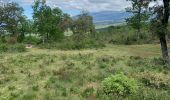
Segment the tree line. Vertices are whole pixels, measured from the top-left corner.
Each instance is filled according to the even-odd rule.
[[[78,38],[83,36],[84,35],[83,33],[88,34],[86,33],[91,34],[95,32],[95,28],[93,24],[93,18],[87,13],[89,12],[84,11],[77,18],[73,20],[69,14],[63,13],[63,11],[57,7],[53,8],[52,8],[46,4],[46,0],[36,0],[32,6],[33,12],[33,18],[34,19],[30,20],[22,13],[24,12],[23,8],[19,6],[19,4],[12,2],[4,3],[0,5],[0,14],[1,12],[0,19],[0,29],[1,34],[0,35],[5,35],[8,33],[12,36],[16,38],[18,42],[22,42],[26,34],[37,34],[41,37],[42,41],[42,43],[46,43],[52,41],[58,41],[64,38],[64,32],[70,29]]]

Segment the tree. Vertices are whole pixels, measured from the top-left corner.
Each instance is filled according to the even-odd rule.
[[[71,17],[69,16],[71,15],[65,14],[64,13],[61,21],[58,26],[59,28],[60,26],[60,30],[64,32],[65,31],[71,29],[72,25],[73,25],[73,21]]]
[[[149,18],[149,16],[147,12],[147,9],[149,5],[149,0],[128,0],[126,1],[131,1],[132,3],[132,7],[128,8],[126,8],[126,11],[134,14],[133,15],[133,16],[130,17],[126,19],[127,24],[131,26],[133,28],[137,30],[137,38],[140,39],[141,32],[141,28]]]
[[[46,5],[46,0],[37,0],[32,7],[34,12],[33,13],[33,17],[35,25],[36,29],[37,27],[37,32],[42,35],[43,39],[43,43],[46,43],[44,42],[49,40],[49,38],[57,39],[60,39],[63,35],[62,31],[61,33],[58,27],[57,27],[61,20],[63,15],[63,12],[58,8],[51,9],[51,7]]]
[[[35,29],[33,25],[33,22],[30,20],[26,18],[28,17],[24,16],[23,16],[20,21],[19,25],[18,26],[19,31],[18,38],[18,42],[22,42],[24,40],[25,36],[25,34],[28,34],[35,33]]]
[[[0,28],[3,28],[3,30],[6,30],[11,33],[16,36],[17,35],[19,22],[21,21],[23,14],[22,16],[23,12],[23,8],[21,7],[16,3],[12,2],[13,3],[6,3],[2,5],[0,5],[0,14],[1,12],[0,17]]]
[[[160,42],[162,51],[162,55],[164,60],[167,61],[169,60],[168,49],[166,37],[168,28],[168,24],[170,13],[169,14],[170,10],[170,0],[163,0],[163,6],[159,6],[154,8],[155,10],[154,9],[155,13],[153,13],[157,15],[156,16],[153,20],[152,18],[151,25],[152,23],[151,28],[153,28],[152,31],[158,35]]]
[[[72,29],[75,36],[78,41],[79,41],[86,37],[87,36],[94,36],[95,32],[95,27],[93,23],[93,18],[86,12],[82,12],[82,14],[80,14],[76,20],[74,22]]]

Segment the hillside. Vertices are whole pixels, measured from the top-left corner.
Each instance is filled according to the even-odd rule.
[[[93,12],[89,14],[93,17],[93,21],[96,26],[103,26],[104,24],[104,26],[116,24],[120,24],[125,22],[125,19],[132,15],[131,13],[128,13],[124,11],[119,11],[121,12],[117,11],[104,11],[100,12]],[[78,15],[77,16],[73,16],[73,19],[76,19]]]
[[[125,18],[129,18],[127,17],[131,16],[131,14],[126,12],[120,12],[116,11],[118,12],[114,11],[103,11],[101,12],[97,12],[89,14],[93,17],[93,18],[95,25],[104,25],[117,24],[125,22]]]

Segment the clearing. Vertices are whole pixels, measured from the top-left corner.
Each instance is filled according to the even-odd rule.
[[[161,88],[166,88],[170,86],[170,71],[165,68],[160,60],[161,55],[160,45],[155,44],[149,44],[147,45],[108,45],[102,49],[77,50],[71,51],[51,50],[34,48],[28,49],[28,51],[24,53],[8,53],[0,54],[0,100],[9,100],[7,99],[16,100],[61,100],[65,99],[74,100],[79,100],[88,98],[92,98],[92,100],[100,99],[104,98],[103,94],[100,94],[100,92],[95,92],[101,90],[101,84],[102,80],[112,74],[121,72],[125,73],[129,77],[134,78],[140,82],[146,85],[142,85],[145,92],[143,94],[145,98],[152,98],[147,94],[149,93],[155,96],[155,95],[149,92],[153,91],[158,97],[163,94],[163,98],[168,100],[169,96],[169,92]],[[152,85],[149,85],[142,81],[142,79],[149,80]],[[154,80],[149,77],[153,77],[156,79]],[[159,84],[167,84],[164,86]]]

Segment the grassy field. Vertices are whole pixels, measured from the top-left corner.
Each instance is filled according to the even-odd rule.
[[[108,100],[110,99],[115,100],[116,97],[110,96],[105,95],[102,91],[101,82],[107,77],[114,74],[119,73],[124,73],[125,75],[138,81],[140,88],[136,94],[129,96],[124,99],[129,100],[170,100],[170,71],[168,67],[160,58],[161,57],[160,46],[158,45],[133,45],[129,46],[121,45],[107,45],[105,48],[101,49],[82,50],[66,51],[52,50],[33,48],[29,49],[24,53],[12,53],[0,54],[0,100],[87,100]]]

